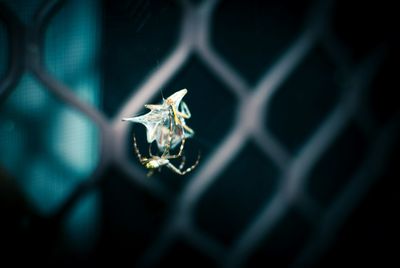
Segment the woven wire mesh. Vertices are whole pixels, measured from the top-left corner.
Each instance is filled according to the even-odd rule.
[[[318,1],[308,9],[305,23],[290,45],[265,68],[257,82],[252,83],[212,45],[213,16],[219,2],[211,0],[196,4],[186,1],[177,2],[182,10],[181,26],[177,36],[178,40],[170,52],[133,91],[110,119],[92,103],[77,96],[71,88],[49,71],[44,62],[44,35],[52,19],[68,1],[48,1],[38,8],[32,25],[24,26],[5,4],[1,4],[1,14],[9,31],[10,49],[11,61],[7,75],[0,85],[1,101],[5,100],[11,94],[24,71],[28,71],[59,100],[88,118],[99,130],[98,161],[90,176],[84,180],[53,214],[50,219],[62,220],[80,199],[96,188],[107,187],[99,182],[110,166],[127,175],[128,180],[142,191],[158,199],[168,207],[165,219],[157,233],[137,260],[132,260],[134,264],[145,267],[155,265],[164,257],[178,240],[189,245],[218,265],[229,267],[241,267],[266,239],[274,234],[277,226],[291,213],[299,214],[314,231],[289,264],[296,267],[310,265],[329,247],[334,234],[374,181],[384,169],[386,156],[397,136],[398,130],[397,117],[381,128],[371,128],[371,121],[362,120],[365,109],[364,97],[384,57],[385,48],[375,49],[357,64],[352,64],[333,34],[330,23],[333,1]],[[193,57],[199,59],[209,72],[218,79],[235,99],[233,126],[229,127],[220,142],[213,145],[196,170],[186,178],[186,182],[179,191],[173,191],[160,180],[146,178],[144,169],[131,159],[130,136],[131,126],[120,120],[124,117],[140,113],[144,104],[149,103],[159,95],[159,90],[167,85]],[[232,241],[227,244],[215,235],[198,226],[195,215],[201,200],[235,163],[250,143],[262,156],[269,159],[276,175],[276,185],[267,198],[258,203],[259,209],[247,218],[244,228],[237,233]],[[285,82],[301,69],[307,58],[317,50],[322,50],[346,78],[334,104],[314,130],[306,136],[305,141],[295,149],[283,145],[280,138],[271,130],[270,122],[275,115],[271,113],[274,97],[283,91]],[[346,130],[351,123],[363,130],[363,135],[376,137],[370,143],[362,162],[343,188],[327,206],[310,193],[309,185],[313,169]],[[27,47],[15,44],[20,40],[26,40]],[[195,129],[200,134],[202,129]]]

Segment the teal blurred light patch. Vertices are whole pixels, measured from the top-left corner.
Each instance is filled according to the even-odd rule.
[[[64,239],[67,245],[70,245],[73,250],[83,253],[90,249],[93,245],[96,240],[98,229],[98,217],[93,217],[100,214],[100,208],[98,205],[100,197],[100,192],[96,190],[92,191],[82,198],[78,204],[72,209],[66,220],[64,224],[64,228],[66,235]]]
[[[0,164],[17,179],[19,185],[34,209],[42,215],[50,215],[56,212],[82,181],[88,178],[96,166],[99,158],[99,132],[97,126],[87,117],[68,104],[54,97],[42,83],[29,73],[25,73],[15,88],[0,108]],[[100,99],[100,82],[98,66],[98,60],[100,44],[100,10],[98,1],[75,1],[67,1],[62,8],[53,16],[45,33],[45,43],[44,56],[46,67],[55,78],[65,84],[80,100],[93,106],[98,106]],[[75,203],[64,223],[64,232],[66,237],[71,237],[72,246],[82,249],[89,246],[94,240],[99,218],[99,196],[95,193],[88,196],[84,196]],[[11,1],[5,1],[25,23],[29,24],[32,16],[36,11],[38,1]],[[0,32],[0,46],[4,46],[2,38]],[[0,64],[4,53],[0,52]]]
[[[99,73],[98,56],[100,45],[100,11],[98,7],[98,1],[85,1],[83,5],[82,1],[73,0],[66,3],[56,16],[51,19],[49,27],[46,32],[45,45],[45,64],[49,71],[59,80],[73,90],[74,93],[82,100],[92,105],[97,106],[99,101],[99,93],[98,89],[100,84]]]
[[[17,87],[12,93],[1,108],[0,122],[0,143],[3,152],[0,157],[2,165],[15,177],[32,204],[41,214],[46,215],[53,213],[72,192],[80,181],[89,176],[97,163],[98,157],[98,131],[94,123],[71,107],[64,104],[56,99],[31,75],[25,74]]]

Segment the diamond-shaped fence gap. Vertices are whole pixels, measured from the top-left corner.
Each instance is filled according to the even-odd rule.
[[[132,91],[139,86],[152,71],[156,70],[177,44],[182,16],[181,8],[177,5],[176,1],[156,1],[142,0],[136,1],[128,0],[115,2],[107,0],[104,7],[102,46],[102,56],[103,84],[105,91],[103,107],[106,114],[111,116],[126,102],[126,98],[130,96]]]
[[[395,210],[399,200],[397,192],[397,178],[399,177],[398,160],[400,149],[398,137],[399,129],[399,123],[393,120],[381,130],[369,149],[365,160],[352,179],[348,186],[342,191],[329,209],[324,212],[324,216],[313,232],[312,237],[302,251],[293,267],[316,267],[338,267],[345,263],[366,266],[377,263],[377,266],[388,264],[393,265],[393,261],[397,255],[394,248],[384,245],[392,245],[397,238],[394,234],[400,221],[394,219],[392,214]],[[359,247],[365,243],[368,247]]]
[[[201,268],[206,267],[218,267],[214,260],[199,251],[187,242],[179,238],[177,238],[173,243],[166,251],[159,261],[155,264],[157,268],[158,267],[197,267]]]
[[[267,202],[277,188],[277,176],[278,170],[274,163],[265,156],[253,143],[249,142],[223,174],[218,177],[205,194],[201,197],[194,213],[194,222],[200,229],[221,241],[225,244],[231,244],[240,233],[252,220],[256,215],[257,211],[262,207],[264,202]]]
[[[87,103],[98,106],[100,99],[100,70],[99,66],[100,46],[100,27],[101,11],[97,1],[92,0],[83,2],[75,0],[70,0],[65,2],[61,9],[52,17],[45,33],[44,48],[44,57],[45,65],[52,75],[64,84],[68,86],[77,96],[80,99]],[[70,19],[73,15],[74,19]]]
[[[303,216],[310,224],[314,224],[320,220],[321,215],[323,212],[323,210],[321,206],[318,201],[314,199],[307,193],[303,191],[299,194],[296,197],[293,205],[297,212]]]
[[[398,83],[398,75],[396,71],[400,55],[397,48],[394,54],[394,48],[390,56],[385,57],[385,59],[375,78],[372,82],[371,86],[371,90],[368,97],[368,106],[372,113],[372,119],[376,121],[378,126],[382,126],[400,112],[399,98],[397,96],[395,88]]]
[[[385,1],[385,0],[378,5],[376,3],[370,2],[353,1],[350,3],[347,1],[341,0],[335,2],[334,13],[332,27],[333,33],[344,45],[348,49],[349,53],[354,61],[359,62],[375,49],[380,46],[383,42],[389,41],[394,38],[397,29],[395,25],[397,25],[396,21],[397,15],[395,12],[396,8],[390,1]]]
[[[79,183],[90,175],[96,166],[98,159],[98,130],[94,123],[75,110],[58,101],[30,75],[25,75],[17,87],[10,95],[2,108],[1,119],[2,124],[0,145],[2,153],[0,159],[1,163],[16,179],[35,209],[40,213],[47,215],[54,212],[74,190]]]
[[[335,62],[338,69],[339,76],[345,76],[349,75],[354,67],[354,62],[352,61],[350,53],[345,45],[337,39],[339,38],[332,33],[331,29],[327,29],[320,38],[319,42],[323,48],[329,56],[333,62]]]
[[[310,195],[324,207],[329,206],[339,192],[345,187],[364,159],[366,151],[368,145],[362,132],[353,122],[349,122],[342,133],[338,136],[325,153],[318,161],[311,173],[306,185],[306,189]]]
[[[305,59],[289,78],[283,84],[273,97],[267,119],[267,127],[274,136],[290,151],[294,153],[299,149],[332,109],[340,96],[340,87],[336,79],[336,69],[333,63],[318,45]]]
[[[154,239],[163,223],[166,211],[166,205],[161,201],[152,195],[130,182],[131,178],[116,168],[110,168],[102,177],[102,181],[100,190],[102,202],[101,214],[102,218],[102,235],[99,242],[99,250],[102,261],[109,261],[121,263],[131,263],[139,258]]]
[[[246,267],[288,267],[293,262],[297,255],[308,239],[310,234],[312,231],[312,227],[308,223],[295,209],[291,208],[281,220],[274,227],[269,236],[265,237],[249,257],[245,266]]]
[[[6,4],[6,5],[12,9],[21,21],[23,21],[26,25],[30,25],[33,19],[34,14],[35,14],[43,2],[43,0],[32,0],[28,1],[20,0],[3,0]]]
[[[87,194],[83,196],[79,201],[75,203],[73,207],[66,216],[66,219],[63,223],[63,232],[61,241],[68,247],[68,251],[78,256],[88,254],[94,250],[99,237],[101,214],[100,216],[101,209],[100,194],[97,189],[92,189]]]
[[[254,1],[244,4],[240,0],[230,1],[226,0],[220,2],[214,15],[212,34],[212,42],[218,52],[240,72],[251,84],[255,84],[265,70],[269,66],[276,61],[279,57],[290,45],[292,41],[296,40],[305,21],[305,16],[310,6],[310,1]]]
[[[2,214],[7,216],[2,217],[1,223],[0,234],[2,238],[2,244],[4,248],[2,250],[2,262],[7,261],[7,252],[19,252],[29,247],[26,242],[26,229],[32,214],[29,204],[20,188],[16,182],[15,178],[10,175],[1,165],[0,168],[0,210]]]
[[[9,46],[8,41],[9,43],[8,33],[7,29],[0,17],[0,83],[2,82],[4,77],[6,74],[8,68],[9,56]]]
[[[180,89],[187,88],[188,92],[182,100],[187,104],[192,115],[191,118],[186,120],[186,124],[196,132],[193,138],[187,139],[184,148],[184,154],[186,158],[185,168],[190,167],[197,159],[199,152],[201,155],[199,167],[210,152],[217,148],[219,143],[232,127],[235,114],[236,99],[226,86],[219,81],[202,63],[195,55],[168,84],[162,87],[157,95],[155,95],[149,103],[158,104],[162,102],[162,96],[166,98]],[[171,190],[175,191],[180,190],[182,186],[190,180],[191,173],[184,176],[178,175],[164,167],[161,173],[155,172],[155,176],[168,186]],[[126,122],[133,125],[131,131],[135,133],[140,151],[142,155],[148,155],[148,145],[146,139],[146,128],[140,124],[133,124]],[[138,165],[141,165],[138,161],[132,145],[127,148],[129,157]],[[179,166],[181,159],[171,160],[175,166]],[[153,153],[158,151],[156,144],[152,145]],[[143,108],[141,114],[147,113],[150,110]],[[132,134],[129,134],[129,144],[132,144]],[[177,147],[174,152],[180,150]]]
[[[201,61],[197,56],[193,56],[170,82],[166,84],[163,90],[164,96],[168,96],[172,93],[183,88],[187,88],[188,92],[184,99],[191,112],[192,117],[185,122],[195,131],[194,137],[187,142],[198,143],[203,156],[206,156],[210,151],[214,150],[226,135],[233,128],[233,122],[236,116],[235,106],[237,108],[237,100],[231,92]]]

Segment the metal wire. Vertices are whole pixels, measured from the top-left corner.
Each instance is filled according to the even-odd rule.
[[[0,84],[0,100],[4,100],[12,90],[24,71],[31,71],[55,96],[87,117],[98,126],[101,136],[100,159],[92,174],[65,203],[54,217],[61,218],[78,199],[94,186],[94,182],[99,179],[108,165],[113,164],[128,174],[132,182],[164,201],[170,203],[170,212],[158,238],[153,242],[139,262],[139,266],[151,266],[164,254],[176,237],[180,236],[222,265],[228,267],[240,267],[264,238],[270,235],[272,230],[296,199],[302,196],[318,207],[318,203],[309,196],[305,188],[310,171],[350,120],[358,115],[360,95],[365,93],[370,83],[365,77],[373,78],[383,57],[382,50],[377,50],[358,66],[351,66],[330,31],[331,1],[320,1],[312,8],[310,18],[298,38],[276,62],[266,70],[257,84],[252,89],[236,69],[228,64],[210,44],[210,32],[214,11],[218,1],[210,0],[195,6],[187,1],[180,1],[184,11],[179,41],[173,50],[153,73],[136,88],[132,89],[133,93],[120,108],[113,119],[109,121],[102,112],[77,98],[70,89],[50,74],[43,63],[43,35],[51,17],[55,16],[65,1],[47,1],[39,10],[32,25],[24,25],[6,5],[0,2],[0,13],[9,31],[12,62],[6,77]],[[136,113],[158,93],[159,88],[168,83],[175,74],[180,70],[193,54],[200,57],[209,70],[217,76],[238,99],[237,114],[234,126],[224,139],[194,172],[186,186],[177,196],[173,196],[164,186],[155,180],[146,180],[144,172],[129,160],[125,149],[131,141],[128,136],[129,125],[120,121],[122,117]],[[197,203],[224,170],[228,168],[240,151],[250,139],[280,168],[281,177],[279,186],[273,197],[263,205],[260,211],[229,248],[197,227],[192,218]],[[295,155],[291,155],[265,126],[265,120],[271,100],[282,85],[318,43],[332,55],[338,67],[348,73],[350,84],[340,100],[316,130]],[[319,234],[312,238],[294,264],[295,268],[307,266],[320,255],[330,242],[327,236],[332,236],[337,228],[366,191],[375,177],[384,169],[383,164],[377,167],[373,175],[368,172],[369,163],[384,155],[391,145],[398,131],[397,124],[391,123],[381,130],[375,145],[371,149],[364,164],[329,209],[323,212],[323,219],[319,227]]]

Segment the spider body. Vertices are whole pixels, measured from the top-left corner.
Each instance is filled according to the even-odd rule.
[[[149,159],[147,158],[143,158],[141,161],[147,169],[156,169],[166,165],[170,162],[169,161],[168,159],[164,159],[159,157],[154,157],[154,156]]]
[[[198,164],[200,159],[200,153],[195,163],[190,167],[184,170],[183,170],[185,163],[185,156],[182,155],[185,143],[185,139],[183,139],[179,150],[178,154],[174,155],[169,155],[169,146],[163,153],[161,156],[153,155],[151,151],[151,143],[149,146],[149,157],[142,156],[138,148],[135,135],[134,136],[134,144],[135,152],[141,164],[146,167],[149,171],[147,175],[148,177],[152,175],[156,169],[161,170],[161,168],[165,166],[175,173],[179,175],[184,175],[189,172],[193,170]],[[176,159],[182,156],[181,163],[178,168],[174,166],[170,161],[172,159]]]

